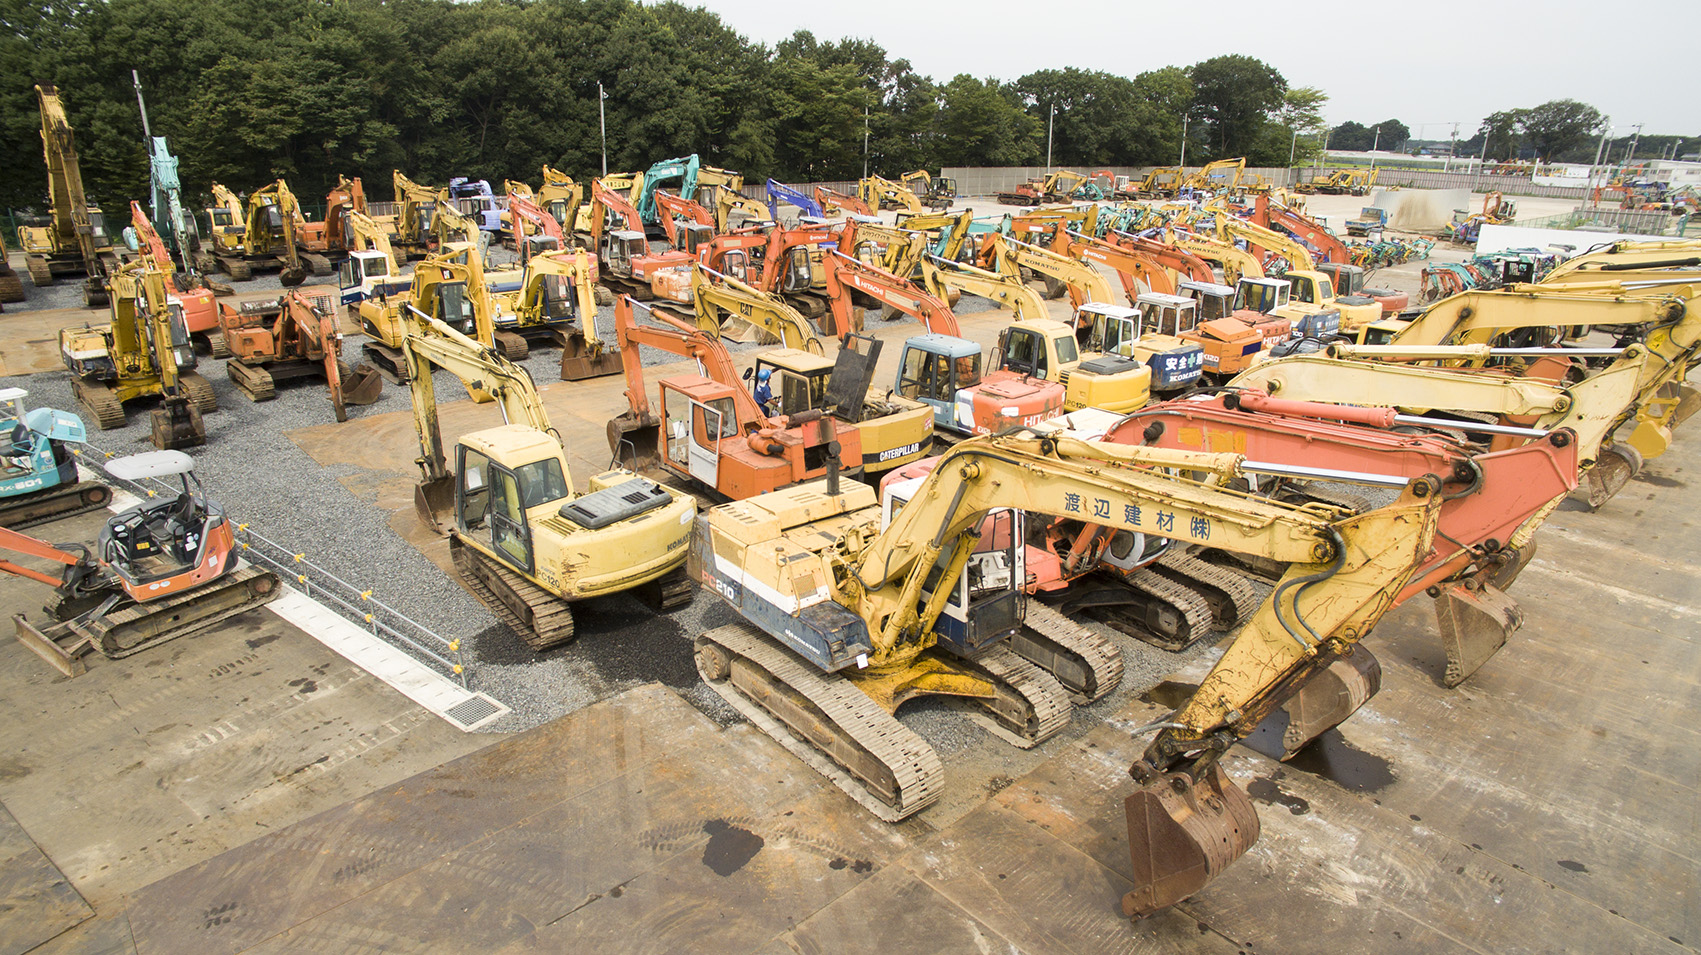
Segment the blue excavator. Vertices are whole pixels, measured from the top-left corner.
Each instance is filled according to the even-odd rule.
[[[86,442],[86,426],[77,414],[47,408],[29,409],[25,406],[26,390],[16,387],[0,389],[0,526],[15,529],[106,506],[113,496],[110,486],[93,481],[81,481],[71,445]]]

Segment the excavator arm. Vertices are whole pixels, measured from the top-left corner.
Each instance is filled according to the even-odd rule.
[[[827,215],[842,214],[853,214],[871,218],[875,214],[868,205],[859,197],[846,194],[819,185],[814,188],[814,197]]]
[[[380,252],[389,260],[389,274],[393,276],[400,274],[400,265],[396,257],[388,232],[375,220],[365,213],[351,210],[346,217],[347,227],[352,241],[350,245],[359,249]]]
[[[922,261],[923,278],[921,286],[937,299],[947,302],[952,288],[989,299],[1011,309],[1018,320],[1042,320],[1050,317],[1044,301],[1038,291],[1010,276],[991,272],[969,265],[950,262],[930,255]]]
[[[859,292],[916,319],[930,332],[955,337],[962,337],[956,317],[946,302],[919,289],[913,284],[900,276],[857,260],[837,251],[831,251],[822,258],[836,328],[847,329],[854,327],[851,323],[851,292]]]
[[[174,271],[175,265],[163,240],[138,202],[132,200],[131,206],[132,225],[140,241],[141,251],[153,268],[167,272]]]
[[[1202,260],[1219,263],[1224,271],[1224,284],[1235,285],[1241,277],[1260,278],[1265,276],[1263,264],[1259,257],[1230,243],[1194,233],[1177,232],[1172,230],[1165,237],[1165,243],[1192,254]]]
[[[859,181],[858,196],[870,209],[877,209],[884,202],[890,202],[911,213],[918,214],[925,212],[925,207],[912,190],[903,184],[877,176],[868,176]]]
[[[1256,224],[1272,230],[1279,226],[1317,250],[1317,254],[1323,262],[1350,263],[1350,254],[1344,243],[1320,224],[1274,200],[1266,193],[1259,193],[1255,199],[1254,216]]]
[[[74,134],[56,88],[52,83],[34,86],[40,103],[41,134],[49,177],[49,198],[55,249],[76,249],[82,256],[86,273],[93,290],[106,270],[100,258],[101,249],[96,246],[89,204],[83,185]]]
[[[695,223],[714,228],[715,224],[714,214],[694,200],[664,192],[659,190],[653,197],[660,211],[661,224],[666,238],[670,245],[678,247],[678,232],[675,219],[682,216]]]
[[[1224,207],[1218,206],[1215,220],[1218,240],[1231,245],[1237,240],[1245,240],[1248,244],[1285,259],[1289,269],[1303,271],[1315,270],[1315,261],[1311,253],[1304,245],[1281,233],[1238,218],[1227,211]]]
[[[751,222],[769,222],[767,207],[755,200],[729,188],[719,189],[716,200],[715,227],[717,232],[727,232],[731,214],[735,211],[743,211]]]
[[[439,246],[449,243],[466,243],[477,249],[480,245],[480,230],[476,221],[464,215],[453,205],[447,187],[436,195],[436,206],[431,225],[431,234]]]
[[[691,289],[698,325],[704,332],[718,336],[724,314],[734,314],[780,339],[784,346],[822,355],[825,348],[808,320],[778,296],[753,287],[730,276],[710,270],[700,263],[694,263]]]
[[[924,232],[902,227],[890,227],[875,223],[859,223],[853,219],[847,219],[838,238],[840,249],[861,261],[860,248],[864,243],[873,242],[883,246],[877,266],[885,271],[900,275],[912,274],[921,258],[929,252],[929,239]]]
[[[1117,271],[1130,305],[1136,302],[1142,286],[1149,291],[1174,295],[1177,285],[1170,273],[1174,271],[1196,281],[1215,283],[1214,273],[1208,263],[1187,251],[1135,236],[1122,235],[1119,242],[1096,239],[1077,232],[1059,230],[1054,238],[1053,250],[1086,263],[1102,264]]]
[[[741,385],[738,371],[725,347],[717,336],[641,305],[656,324],[639,324],[635,319],[633,302],[629,296],[619,296],[616,305],[616,336],[624,367],[631,415],[637,420],[654,424],[657,420],[649,405],[642,364],[637,346],[649,346],[680,357],[694,359],[701,366],[704,377],[732,387],[737,421],[754,422],[764,429],[770,424],[766,415],[747,389]]]
[[[1072,305],[1077,308],[1088,302],[1111,303],[1115,298],[1108,280],[1093,265],[1001,234],[994,234],[983,249],[983,254],[992,256],[1000,274],[1020,279],[1020,268],[1025,267],[1067,286]]]

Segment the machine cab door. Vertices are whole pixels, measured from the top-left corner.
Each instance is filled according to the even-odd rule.
[[[782,292],[793,293],[806,291],[812,287],[813,279],[811,247],[806,246],[796,246],[788,252],[788,268],[783,279]]]
[[[742,250],[730,250],[724,253],[721,266],[719,271],[742,282],[748,282],[749,260],[748,253]]]
[[[1004,331],[1001,341],[1001,354],[999,366],[1008,370],[1040,379],[1045,379],[1047,375],[1047,348],[1042,334],[1032,329],[1010,327]]]
[[[664,462],[674,470],[686,474],[710,487],[716,487],[721,439],[736,434],[736,422],[729,398],[715,399],[707,403],[695,400],[684,392],[665,383],[662,387]]]
[[[688,470],[692,477],[710,487],[717,487],[720,441],[723,436],[723,422],[725,417],[721,410],[692,400],[690,412],[690,439],[687,444]]]
[[[498,558],[524,572],[533,571],[532,542],[519,482],[514,473],[496,464],[479,452],[459,445],[456,490],[456,515],[458,528],[473,540],[486,545]]]

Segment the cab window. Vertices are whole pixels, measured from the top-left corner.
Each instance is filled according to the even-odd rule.
[[[781,402],[781,413],[787,415],[795,415],[824,406],[825,402],[826,379],[824,375],[805,376],[785,371],[779,371],[781,386],[780,396]]]
[[[1011,329],[1007,334],[1005,357],[1005,364],[1013,369],[1043,378],[1046,372],[1044,349],[1041,338],[1035,333],[1020,329]],[[1074,343],[1071,337],[1070,345],[1073,350]]]
[[[570,493],[560,461],[555,458],[549,458],[520,467],[517,471],[523,507],[527,509],[567,497]]]
[[[1059,364],[1065,364],[1079,360],[1079,352],[1075,338],[1071,336],[1060,336],[1054,342],[1056,348]],[[1044,362],[1044,357],[1042,353],[1041,358],[1042,367]]]
[[[720,398],[701,404],[694,404],[692,411],[693,424],[692,431],[693,438],[700,447],[713,450],[717,448],[719,439],[733,437],[737,432],[737,420],[731,398]],[[710,421],[711,416],[705,410],[719,413],[718,431],[712,431]]]
[[[461,465],[458,477],[461,522],[464,529],[475,529],[484,525],[488,509],[490,494],[489,479],[490,471],[488,458],[479,453],[463,448]]]

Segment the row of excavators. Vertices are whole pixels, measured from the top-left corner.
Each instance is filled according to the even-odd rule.
[[[741,175],[686,157],[580,184],[546,166],[541,187],[429,189],[395,173],[396,216],[369,216],[358,180],[339,183],[338,213],[308,224],[283,181],[219,205],[225,220],[202,247],[179,222],[164,169],[152,219],[133,205],[136,261],[101,261],[86,207],[63,239],[109,301],[109,325],[67,330],[61,344],[81,402],[105,428],[132,396],[159,395],[152,430],[161,449],[192,445],[213,400],[194,346],[223,350],[230,379],[254,401],[297,374],[325,378],[338,420],[388,380],[408,389],[420,450],[419,517],[445,537],[460,581],[534,650],[571,642],[577,603],[640,591],[665,613],[707,588],[741,620],[691,637],[699,676],[737,711],[882,820],[903,821],[938,801],[946,783],[942,756],[897,716],[914,699],[953,698],[1016,747],[1038,747],[1121,684],[1124,662],[1105,628],[1171,652],[1220,639],[1224,650],[1199,687],[1162,719],[1129,730],[1129,916],[1150,916],[1201,890],[1258,841],[1258,815],[1221,757],[1274,717],[1285,759],[1352,715],[1381,688],[1374,629],[1385,613],[1420,595],[1433,602],[1449,687],[1467,682],[1523,624],[1512,589],[1547,517],[1574,490],[1603,508],[1701,405],[1687,378],[1701,349],[1701,243],[1614,243],[1570,259],[1537,281],[1452,296],[1420,310],[1364,284],[1341,242],[1294,206],[1241,182],[1244,162],[1228,161],[1174,186],[1225,195],[1154,223],[1136,208],[1068,205],[1093,177],[1054,174],[1011,193],[1035,209],[985,224],[950,208],[954,184],[932,177],[866,178],[855,196],[767,182],[768,205],[743,197]],[[52,626],[19,623],[20,640],[70,673],[87,651],[120,657],[268,600],[278,579],[234,565],[231,520],[194,484],[187,456],[170,449],[108,464],[117,479],[179,478],[182,494],[115,514],[92,547],[52,546],[7,529],[0,546],[64,565],[61,577],[0,563],[54,587]],[[0,412],[15,422],[0,503],[23,522],[105,504],[112,492],[66,467],[66,448],[86,438],[75,415],[23,408],[23,393],[0,392]],[[560,348],[563,381],[622,374],[627,407],[606,426],[611,463],[578,489],[568,448],[523,360],[540,344]],[[297,284],[342,260],[338,290],[293,287],[277,301],[226,306],[206,276],[272,263]],[[501,422],[444,440],[436,370],[501,411]],[[1011,313],[987,353],[958,322],[965,295]],[[344,308],[366,332],[366,371],[340,359]],[[693,361],[694,369],[647,373],[643,348]],[[79,178],[61,162],[52,187],[84,207]],[[880,321],[903,315],[921,327],[907,338],[877,334]],[[505,236],[519,262],[500,268],[486,256]],[[736,358],[738,337],[778,344]],[[1168,180],[1121,184],[1136,195],[1169,188]],[[195,608],[159,625],[174,599]],[[599,294],[614,315],[599,328]]]

